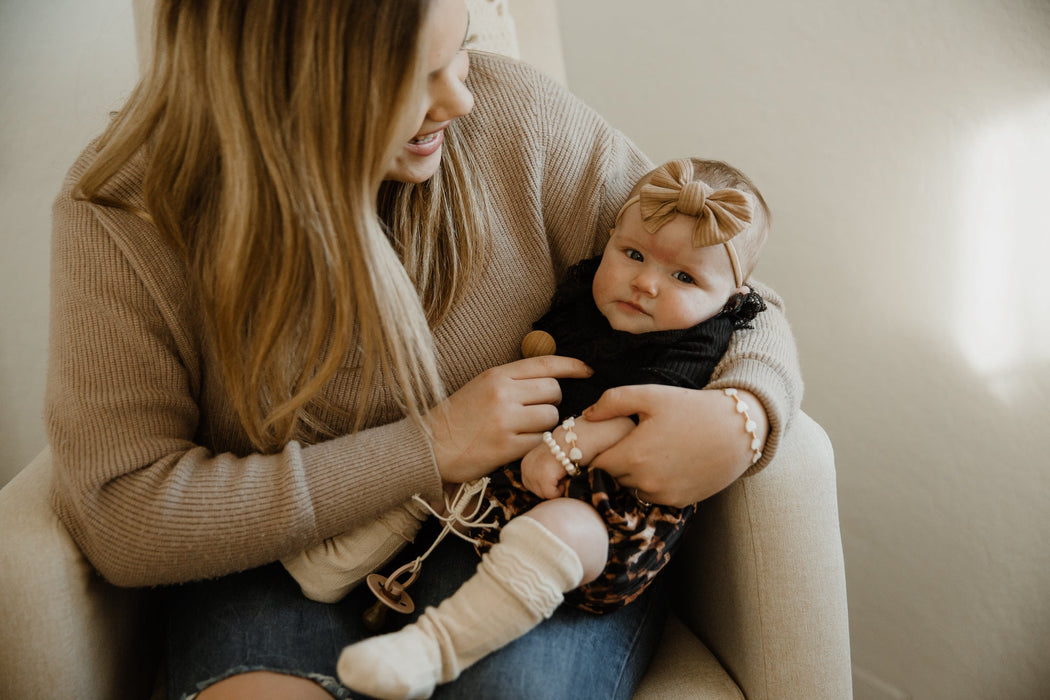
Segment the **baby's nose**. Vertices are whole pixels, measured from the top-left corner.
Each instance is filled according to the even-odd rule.
[[[651,296],[656,294],[657,287],[656,276],[652,273],[648,271],[644,271],[636,275],[633,281],[633,285],[636,290],[640,292]]]

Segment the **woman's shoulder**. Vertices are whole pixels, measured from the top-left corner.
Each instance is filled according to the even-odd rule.
[[[472,68],[468,84],[475,96],[475,110],[464,118],[465,130],[475,153],[489,153],[502,165],[512,166],[513,170],[535,171],[539,161],[543,162],[549,176],[565,171],[572,186],[581,177],[602,181],[618,174],[606,175],[603,169],[610,167],[619,173],[625,163],[611,161],[617,158],[631,160],[630,154],[639,153],[630,169],[630,178],[648,169],[646,160],[625,137],[605,121],[599,114],[553,78],[527,63],[496,54],[473,52]]]
[[[546,96],[567,90],[551,77],[529,63],[500,54],[473,49],[470,53],[471,63],[471,70],[468,83],[475,94],[487,98],[517,99],[527,101],[542,99]]]
[[[528,63],[497,54],[475,51],[471,53],[472,67],[468,84],[476,98],[475,112],[470,118],[497,124],[502,128],[542,134],[555,130],[562,136],[575,130],[583,134],[611,129],[599,115],[554,78]]]
[[[72,210],[80,210],[87,211],[91,204],[77,197],[75,192],[81,179],[98,157],[100,138],[96,138],[87,145],[74,161],[67,171],[53,205],[53,211],[56,218],[65,214]],[[61,229],[56,228],[56,232]]]
[[[554,88],[538,70],[522,62],[501,55],[473,50],[471,54],[471,69],[468,79],[468,85],[475,98],[474,110],[463,119],[470,125],[467,130],[477,138],[523,138],[527,140],[534,140],[542,135],[544,103],[547,95]]]
[[[53,204],[51,248],[53,263],[63,263],[60,268],[67,275],[98,275],[100,270],[130,268],[138,281],[154,298],[166,297],[177,298],[187,293],[183,259],[163,238],[146,214],[142,183],[146,157],[143,152],[137,153],[127,160],[100,189],[99,196],[120,206],[88,200],[78,192],[78,186],[83,176],[100,156],[100,139],[89,144],[71,165]]]
[[[126,161],[109,179],[100,190],[100,195],[104,198],[121,202],[130,211],[145,211],[142,182],[145,169],[145,153],[143,148]],[[55,201],[56,208],[68,207],[86,212],[92,210],[100,205],[82,198],[77,192],[80,181],[100,156],[103,136],[99,136],[90,142],[73,162],[67,172]]]

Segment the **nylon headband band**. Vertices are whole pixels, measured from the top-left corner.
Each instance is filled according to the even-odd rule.
[[[728,254],[733,272],[735,284],[735,288],[741,287],[743,284],[742,274],[737,254],[734,246],[731,241],[728,241],[723,244]]]

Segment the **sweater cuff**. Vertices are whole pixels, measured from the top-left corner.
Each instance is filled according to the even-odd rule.
[[[320,538],[332,536],[374,519],[417,494],[428,500],[440,498],[442,491],[442,480],[437,468],[430,441],[420,425],[406,418],[392,423],[302,448],[302,454],[309,491],[312,496],[316,530]]]
[[[725,373],[709,384],[706,389],[721,390],[727,388],[735,388],[750,392],[757,397],[766,413],[769,425],[769,431],[762,452],[762,457],[744,472],[742,476],[750,476],[762,470],[774,457],[780,442],[798,408],[792,400],[790,388],[781,375],[764,362],[757,360],[742,360],[735,363],[731,371]]]

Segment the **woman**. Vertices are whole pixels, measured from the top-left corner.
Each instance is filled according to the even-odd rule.
[[[588,368],[569,358],[516,359],[519,340],[545,309],[557,277],[571,264],[598,251],[630,184],[651,166],[632,144],[571,97],[524,66],[490,56],[469,57],[461,47],[469,22],[461,0],[303,1],[170,0],[159,3],[154,64],[106,133],[75,164],[55,205],[51,348],[46,422],[57,468],[54,506],[82,549],[106,579],[125,587],[175,584],[167,592],[169,697],[338,697],[345,692],[332,681],[338,650],[364,633],[359,623],[365,592],[332,607],[305,601],[275,560],[373,519],[417,493],[436,499],[444,484],[473,479],[525,454],[557,420],[558,378],[584,375]],[[638,429],[594,462],[648,500],[682,506],[714,494],[750,468],[750,440],[722,392],[636,386],[604,395],[589,418],[639,415]],[[662,627],[661,596],[655,593],[611,616],[560,614],[441,690],[450,697],[579,696],[630,697]],[[761,290],[774,309],[731,348],[711,388],[734,386],[754,396],[765,465],[801,396],[790,333],[771,290]],[[433,554],[412,591],[420,607],[455,588],[477,564],[468,549],[451,543]],[[690,441],[661,440],[670,434],[690,434]]]

